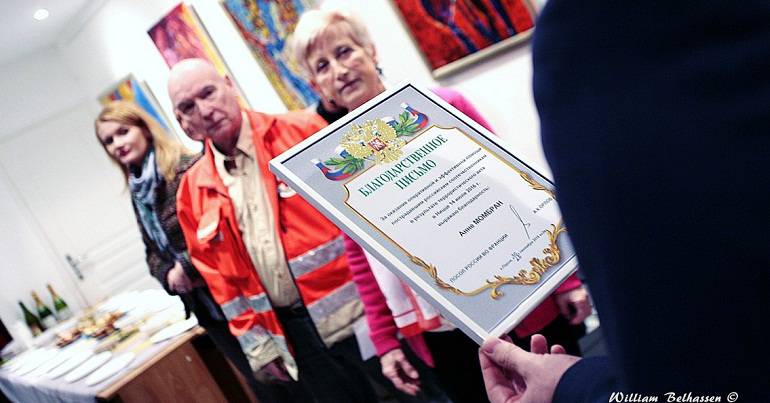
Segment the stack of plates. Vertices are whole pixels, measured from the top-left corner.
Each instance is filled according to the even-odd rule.
[[[48,372],[55,367],[63,363],[67,356],[67,351],[58,348],[52,350],[46,358],[43,364],[33,371],[29,373],[29,377],[38,378]]]
[[[60,377],[68,373],[88,360],[95,354],[91,349],[78,349],[68,360],[58,366],[54,369],[50,371],[46,376],[50,379],[55,379]]]
[[[4,365],[2,369],[20,376],[45,377],[52,380],[63,376],[66,381],[72,383],[84,379],[88,386],[99,384],[119,373],[133,363],[139,351],[137,350],[116,354],[110,351],[96,353],[94,350],[96,341],[81,339],[63,348],[48,347],[31,350],[20,355]],[[96,309],[102,312],[125,312],[124,316],[115,323],[117,328],[127,328],[148,317],[147,322],[142,325],[141,331],[147,334],[153,334],[149,341],[159,343],[177,336],[198,325],[194,316],[184,321],[184,307],[179,299],[168,295],[162,290],[152,290],[127,292],[111,297]]]
[[[85,381],[86,385],[90,386],[95,385],[111,377],[130,365],[136,357],[135,352],[128,352],[113,358],[106,364],[91,374]]]
[[[27,358],[36,350],[29,350],[24,352],[23,352],[6,363],[1,367],[2,369],[12,373],[14,373],[20,369],[26,362]]]
[[[68,374],[65,378],[66,381],[72,383],[77,381],[88,375],[109,361],[112,356],[112,352],[108,351],[105,351],[92,356],[87,360]]]
[[[26,357],[25,355],[23,364],[18,367],[14,372],[17,376],[23,376],[28,374],[35,370],[44,364],[48,356],[54,352],[52,348],[42,348],[40,349],[32,350]]]

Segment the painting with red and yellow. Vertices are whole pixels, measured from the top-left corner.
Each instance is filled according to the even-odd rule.
[[[531,34],[534,27],[535,15],[533,6],[527,0],[394,0],[395,5],[410,32],[436,77],[448,74],[498,51],[526,40]]]
[[[148,30],[149,35],[168,66],[172,67],[181,60],[192,58],[199,58],[207,60],[212,63],[220,75],[229,77],[235,83],[234,78],[227,67],[224,61],[194,10],[191,6],[181,3],[176,6],[159,21]],[[245,107],[245,98],[235,84],[240,95],[239,100]]]

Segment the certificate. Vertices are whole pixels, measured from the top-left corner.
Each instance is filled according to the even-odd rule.
[[[269,163],[272,171],[437,308],[448,319],[478,342],[507,333],[554,291],[577,267],[577,260],[563,223],[551,182],[507,149],[496,136],[432,93],[411,84],[403,84],[380,95],[333,124],[285,152]]]

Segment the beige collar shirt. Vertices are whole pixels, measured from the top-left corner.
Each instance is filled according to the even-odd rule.
[[[274,307],[290,306],[301,299],[288,267],[281,242],[277,233],[273,211],[265,188],[256,157],[251,127],[247,115],[243,112],[243,121],[234,156],[229,157],[212,147],[217,172],[227,189],[233,204],[242,238],[259,277]]]

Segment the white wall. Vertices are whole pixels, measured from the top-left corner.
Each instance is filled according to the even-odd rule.
[[[0,318],[12,332],[13,322],[22,318],[16,301],[21,300],[29,307],[31,303],[30,291],[35,290],[47,300],[46,283],[50,282],[68,303],[76,309],[83,302],[77,294],[72,292],[74,288],[66,268],[53,252],[49,242],[22,199],[6,169],[0,163],[0,258]],[[82,92],[75,76],[63,62],[59,53],[52,48],[0,66],[0,140],[0,145],[30,130],[43,121],[66,112],[74,105],[86,98],[88,94]],[[19,150],[29,158],[35,159],[34,150]],[[14,180],[24,180],[23,176]]]
[[[0,166],[0,254],[2,261],[0,268],[0,318],[12,333],[14,321],[22,319],[21,312],[17,304],[18,299],[24,301],[28,308],[32,309],[29,291],[36,290],[44,299],[48,299],[45,284],[50,282],[75,309],[80,304],[76,296],[63,293],[59,285],[70,282],[48,247],[27,209],[20,200],[15,197],[15,190],[8,178],[4,169]]]
[[[0,138],[22,131],[26,127],[32,126],[45,119],[65,111],[89,96],[87,92],[82,91],[80,84],[76,76],[64,62],[61,54],[51,47],[44,51],[33,54],[23,59],[10,62],[0,66],[0,117]]]
[[[70,109],[86,100],[96,101],[97,96],[129,73],[147,82],[168,116],[173,116],[165,85],[168,75],[168,69],[145,31],[180,0],[109,0],[78,30],[61,39],[56,47],[16,62],[0,66],[0,137],[24,135],[25,128]],[[348,6],[369,24],[387,80],[392,83],[407,79],[426,86],[444,85],[456,88],[469,98],[517,153],[545,174],[549,174],[540,146],[538,121],[532,97],[530,52],[528,44],[503,53],[438,82],[432,79],[428,68],[390,2],[385,0],[334,0],[337,5]],[[23,213],[25,206],[0,171],[0,252],[3,258],[0,286],[0,318],[9,323],[18,316],[15,299],[32,288],[40,288],[47,278],[58,278],[66,268],[50,251],[30,214]],[[256,109],[269,112],[282,112],[285,108],[217,0],[190,0],[200,17],[252,106]],[[19,275],[23,267],[24,276]]]

